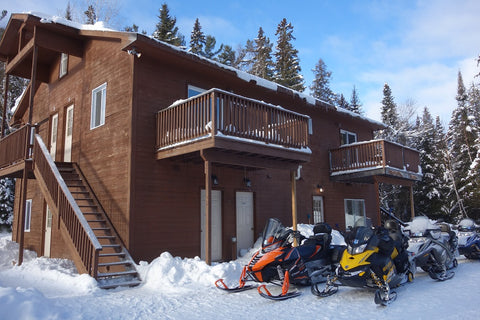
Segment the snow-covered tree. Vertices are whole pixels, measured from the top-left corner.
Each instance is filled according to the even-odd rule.
[[[189,51],[196,54],[202,54],[204,47],[206,43],[206,37],[204,33],[202,32],[198,17],[195,21],[193,29],[191,33],[191,35],[190,46]]]
[[[275,34],[277,37],[277,43],[274,55],[276,58],[274,81],[284,86],[297,91],[303,92],[305,88],[303,76],[301,74],[301,69],[298,57],[298,51],[293,47],[292,42],[295,38],[293,35],[293,26],[284,18],[279,24]]]
[[[2,226],[9,228],[12,224],[13,218],[14,196],[14,181],[11,179],[0,179],[0,230]]]
[[[454,209],[456,213],[463,216],[468,215],[471,210],[476,209],[478,196],[475,192],[476,187],[475,182],[475,175],[469,175],[469,171],[476,158],[477,152],[476,144],[478,140],[478,129],[475,118],[474,105],[469,101],[467,92],[464,85],[461,72],[459,72],[458,77],[457,94],[456,98],[457,102],[457,108],[453,111],[447,135],[451,158],[450,158],[452,183],[455,187],[450,194],[450,198],[456,205]]]
[[[71,20],[73,19],[72,14],[72,10],[71,6],[70,1],[68,1],[66,10],[65,11],[65,19],[72,21]]]
[[[362,114],[363,113],[361,108],[362,106],[362,105],[358,96],[358,94],[355,86],[353,86],[351,97],[348,109],[353,112],[358,114]]]
[[[350,110],[350,106],[348,102],[345,98],[343,94],[339,94],[341,95],[335,95],[335,105],[341,108],[343,108],[349,110]]]
[[[156,39],[176,46],[180,46],[185,45],[185,41],[183,36],[178,32],[178,28],[176,25],[176,18],[170,15],[168,7],[165,2],[160,9],[160,13],[158,17],[160,21],[156,24],[156,28],[152,35]]]
[[[222,50],[215,59],[217,61],[223,64],[230,66],[235,66],[236,58],[236,53],[231,46],[227,45],[225,45]]]
[[[254,53],[255,49],[253,40],[248,39],[246,42],[245,46],[240,46],[237,51],[238,55],[234,64],[234,68],[235,67],[246,72],[250,72],[252,68],[254,61]]]
[[[323,60],[320,58],[315,67],[312,71],[313,71],[314,75],[314,79],[310,88],[312,96],[316,98],[331,104],[335,104],[335,95],[332,91],[329,86],[330,79],[332,72],[327,70],[327,67]]]
[[[269,80],[273,80],[274,70],[274,63],[272,59],[272,48],[273,44],[271,43],[269,38],[265,36],[263,29],[259,27],[257,38],[254,39],[253,58],[253,62],[249,73],[263,78]]]

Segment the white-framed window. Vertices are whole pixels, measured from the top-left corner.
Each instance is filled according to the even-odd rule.
[[[323,196],[313,196],[313,220],[314,224],[322,222],[324,222],[324,209]]]
[[[32,199],[27,199],[25,205],[25,216],[24,231],[26,232],[30,232],[31,222],[32,203]]]
[[[363,219],[364,224],[366,220],[365,207],[365,199],[344,199],[345,211],[345,226],[347,230],[350,227],[354,227],[357,222],[358,221]]]
[[[206,91],[206,90],[201,88],[190,85],[188,85],[188,98],[198,95]]]
[[[341,143],[341,145],[349,144],[357,142],[357,134],[355,133],[340,129]]]
[[[59,78],[61,78],[67,74],[68,68],[68,54],[64,53],[61,54],[59,73]]]
[[[92,90],[91,113],[91,123],[90,130],[98,127],[104,125],[105,121],[106,94],[107,87],[107,83],[105,83]]]

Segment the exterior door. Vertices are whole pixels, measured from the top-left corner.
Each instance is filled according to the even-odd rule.
[[[44,256],[46,257],[50,257],[51,244],[52,222],[52,214],[48,206],[47,204],[45,212],[46,216],[45,221],[45,231],[44,252]]]
[[[57,141],[58,121],[58,113],[54,115],[53,115],[51,119],[51,123],[50,142],[50,154],[53,160],[55,161],[56,151],[57,145]]]
[[[222,225],[221,202],[221,191],[217,190],[212,190],[212,205],[211,228],[211,257],[212,261],[218,261],[222,259]],[[205,238],[204,234],[205,224],[205,208],[206,194],[205,190],[201,190],[201,254],[201,258],[205,261]]]
[[[253,192],[236,192],[236,226],[237,248],[237,256],[241,256],[245,254],[245,251],[253,246],[254,240],[253,210]]]
[[[324,209],[323,196],[313,196],[313,220],[314,224],[322,222],[324,222]]]
[[[66,110],[65,132],[64,155],[64,162],[71,162],[72,141],[73,127],[73,123],[74,107],[75,106],[71,105]]]

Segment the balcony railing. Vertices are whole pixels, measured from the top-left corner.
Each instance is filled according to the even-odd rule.
[[[26,125],[5,137],[0,140],[0,169],[10,165],[18,163],[30,157],[31,153],[31,148],[30,133],[32,126]]]
[[[415,173],[419,173],[419,152],[413,149],[394,143],[383,140],[374,140],[376,141],[361,142],[342,146],[336,149],[330,150],[330,165],[332,174],[339,174],[343,172],[348,172],[387,167]]]
[[[200,139],[212,138],[216,136],[222,136],[271,144],[300,149],[308,147],[308,125],[309,117],[272,105],[226,92],[218,89],[212,89],[202,94],[177,103],[157,113],[157,129],[156,146],[157,150]]]

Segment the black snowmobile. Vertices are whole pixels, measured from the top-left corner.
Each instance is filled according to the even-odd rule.
[[[408,241],[401,231],[400,227],[396,221],[390,220],[385,222],[385,227],[373,228],[369,226],[355,226],[346,236],[347,248],[343,254],[335,275],[327,281],[326,288],[321,292],[316,284],[312,284],[312,294],[321,297],[326,297],[335,294],[338,290],[338,286],[365,287],[377,289],[374,300],[376,304],[386,305],[396,299],[396,292],[390,289],[413,280],[415,268],[410,262],[406,249]]]
[[[314,235],[306,240],[300,233],[284,227],[278,219],[269,219],[264,229],[262,237],[262,248],[254,254],[248,265],[244,267],[237,287],[229,288],[221,278],[215,282],[217,288],[230,292],[239,292],[256,287],[261,296],[273,300],[283,300],[301,295],[299,291],[288,292],[290,283],[306,286],[312,283],[325,282],[328,275],[333,273],[335,269],[334,263],[338,261],[339,253],[343,250],[345,246],[331,246],[331,227],[325,223],[314,225]],[[263,285],[258,286],[246,285],[248,281],[271,283],[282,287],[282,294],[274,295]],[[292,245],[294,237],[302,244],[296,247]]]
[[[413,261],[416,266],[427,272],[432,279],[443,281],[452,278],[455,274],[451,269],[457,266],[458,263],[456,257],[458,253],[457,247],[458,243],[458,239],[454,231],[452,231],[449,225],[445,223],[434,224],[426,217],[420,216],[415,218],[406,226],[405,231],[410,237],[408,250],[413,257]]]

